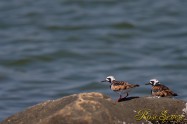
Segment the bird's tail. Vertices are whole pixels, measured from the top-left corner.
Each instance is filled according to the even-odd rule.
[[[177,93],[173,93],[173,96],[178,96],[178,94]]]
[[[139,87],[139,85],[137,84],[135,84],[134,87]]]

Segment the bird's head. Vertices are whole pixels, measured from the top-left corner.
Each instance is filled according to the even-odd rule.
[[[151,79],[150,82],[149,82],[144,85],[150,85],[155,86],[160,84],[159,80],[155,79]]]
[[[110,76],[106,77],[107,78],[103,81],[100,82],[108,82],[113,83],[111,82],[115,80],[114,76]]]

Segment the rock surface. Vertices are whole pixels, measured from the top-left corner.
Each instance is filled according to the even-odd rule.
[[[180,121],[180,123],[184,122],[184,117],[186,113],[182,117],[183,111],[187,111],[186,102],[180,100],[168,98],[164,98],[142,97],[141,98],[135,97],[130,97],[123,101],[117,103],[107,96],[100,93],[93,92],[91,93],[86,93],[76,94],[68,96],[55,100],[50,100],[36,105],[29,108],[22,112],[17,113],[1,122],[0,124],[106,124],[122,124],[133,123],[137,124],[143,122],[148,123],[147,119],[148,120],[152,120],[155,124],[155,120],[160,120],[161,123],[164,123],[164,119],[170,120],[175,117],[175,120]]]

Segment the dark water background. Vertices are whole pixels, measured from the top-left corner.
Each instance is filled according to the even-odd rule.
[[[168,86],[180,95],[177,99],[187,100],[187,22],[187,0],[167,0],[169,1],[157,0],[154,1],[146,0],[55,0],[1,0],[0,3],[0,120],[4,119],[9,116],[26,108],[46,100],[59,98],[68,95],[85,92],[101,92],[111,96],[115,100],[118,96],[110,90],[107,83],[98,83],[109,75],[114,75],[117,80],[123,80],[142,85],[142,86],[134,90],[130,95],[141,96],[149,95],[150,91],[150,87],[143,84],[152,78],[156,78]]]

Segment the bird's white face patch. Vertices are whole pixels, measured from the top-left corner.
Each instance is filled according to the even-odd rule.
[[[158,84],[160,84],[160,82],[156,79],[151,79],[150,82],[150,84],[154,86]]]
[[[116,79],[113,77],[115,76],[108,76],[106,79],[106,81],[111,82]]]

